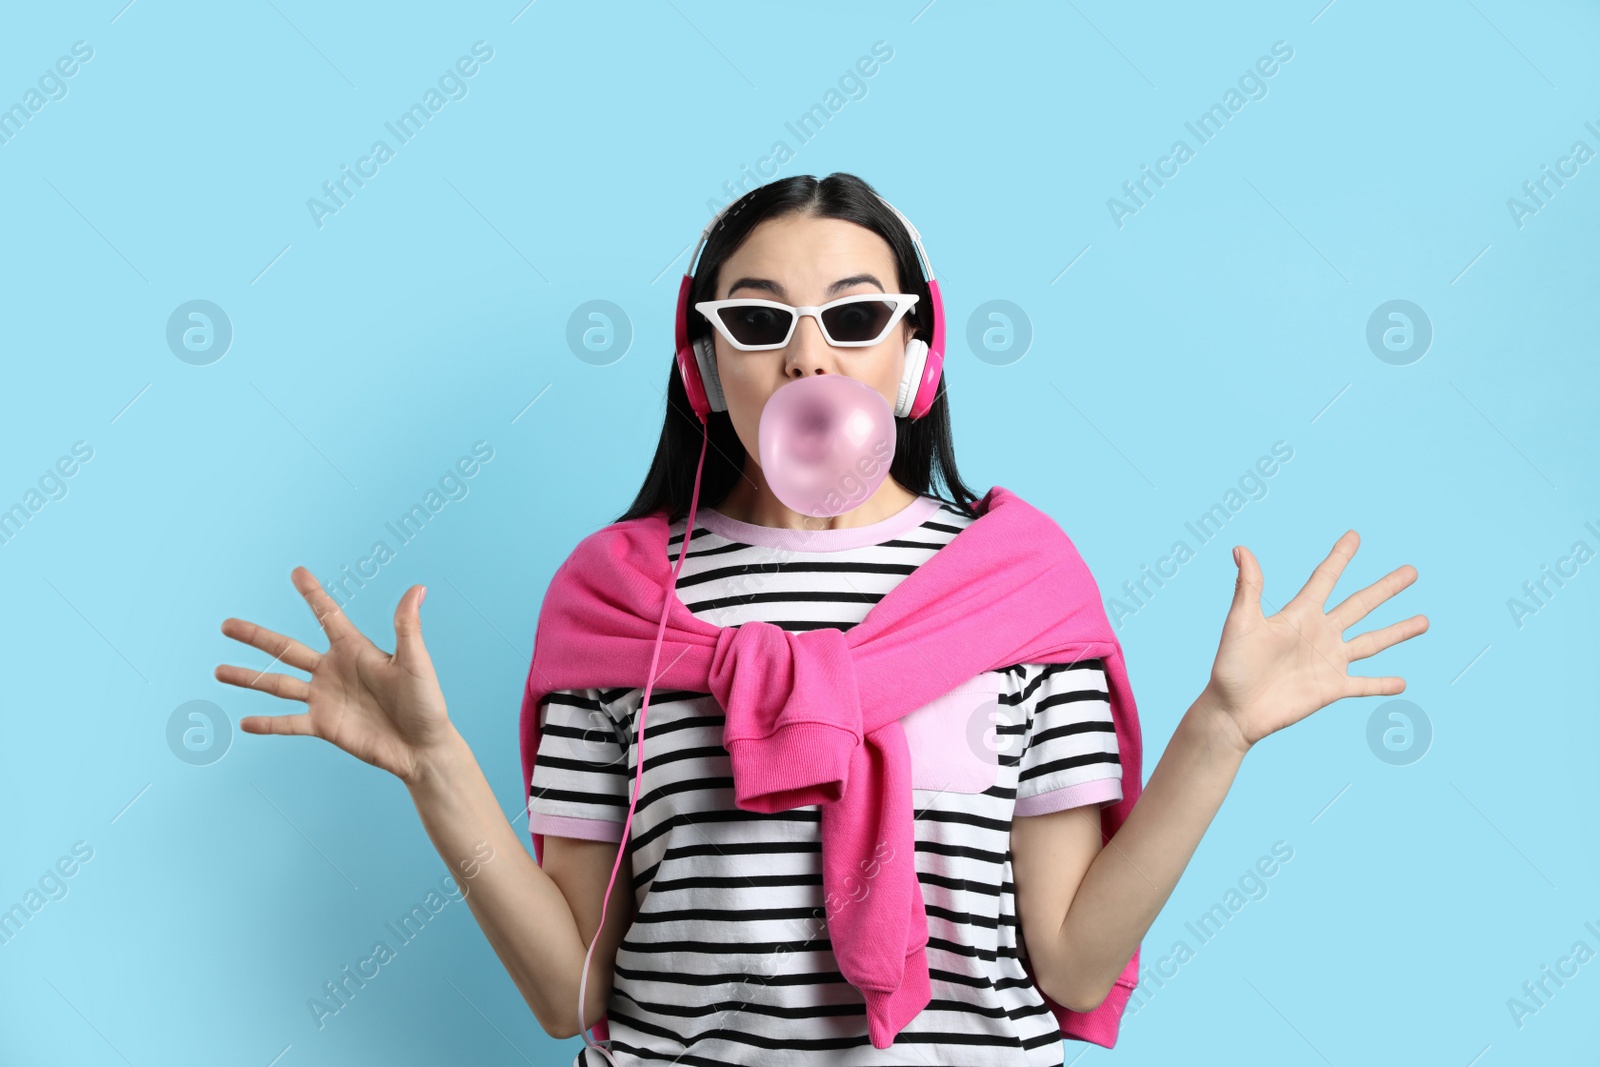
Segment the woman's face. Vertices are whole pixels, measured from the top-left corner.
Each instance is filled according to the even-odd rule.
[[[749,297],[773,300],[796,306],[819,306],[844,296],[880,292],[903,292],[890,245],[881,236],[862,226],[844,220],[801,215],[765,219],[755,227],[741,246],[721,264],[714,299]],[[714,330],[718,374],[732,423],[751,462],[759,462],[759,418],[768,398],[780,387],[805,375],[844,374],[876,389],[893,410],[904,366],[905,345],[915,330],[905,317],[880,344],[869,347],[834,348],[827,343],[815,318],[802,315],[786,348],[766,351],[740,351]]]

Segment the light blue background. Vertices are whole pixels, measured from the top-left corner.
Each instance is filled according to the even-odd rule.
[[[1379,698],[1341,701],[1258,745],[1143,947],[1152,966],[1183,938],[1195,955],[1126,1016],[1116,1051],[1072,1044],[1079,1063],[1568,1063],[1600,1042],[1600,962],[1590,962],[1519,1029],[1506,1003],[1581,940],[1600,951],[1596,699],[1600,562],[1589,562],[1519,627],[1507,603],[1581,542],[1600,551],[1596,434],[1600,161],[1592,161],[1519,227],[1506,203],[1581,140],[1600,151],[1596,8],[1578,3],[1079,5],[564,3],[333,7],[292,0],[221,5],[111,2],[13,7],[0,34],[0,106],[19,100],[80,39],[94,56],[0,148],[5,410],[0,507],[19,502],[78,440],[94,454],[0,551],[6,689],[0,906],[10,907],[80,840],[94,855],[0,952],[0,1059],[9,1064],[569,1063],[579,1044],[546,1038],[462,903],[455,902],[320,1031],[306,1003],[445,875],[401,783],[316,739],[241,735],[208,767],[180,762],[165,738],[174,709],[198,698],[238,718],[299,707],[215,682],[217,663],[268,664],[218,631],[231,614],[322,644],[287,575],[299,563],[326,581],[354,562],[478,440],[494,457],[347,607],[359,627],[388,648],[394,603],[412,582],[429,584],[423,627],[455,719],[521,830],[517,711],[541,595],[568,550],[630,503],[661,427],[675,291],[697,231],[781,138],[795,154],[779,173],[859,173],[915,221],[945,282],[951,403],[962,476],[980,492],[1001,483],[1054,515],[1111,597],[1184,538],[1198,553],[1120,629],[1147,741],[1146,777],[1207,675],[1233,588],[1232,544],[1257,553],[1272,606],[1289,600],[1346,528],[1364,540],[1330,604],[1408,562],[1421,577],[1349,635],[1425,612],[1429,632],[1351,671],[1400,675],[1435,732],[1422,760],[1391,766],[1366,741]],[[495,51],[453,100],[320,229],[305,206],[480,39]],[[235,332],[225,357],[197,367],[167,347],[168,316],[194,298],[219,304]],[[1392,298],[1422,307],[1435,334],[1422,359],[1394,366],[1367,347],[1368,316]],[[591,299],[619,304],[634,335],[625,356],[585,362],[567,344],[568,317]],[[1209,944],[1186,929],[1281,840],[1294,856]],[[1294,54],[1206,145],[1184,130],[1280,40]],[[1209,544],[1185,530],[1281,440],[1294,454]],[[1026,355],[973,351],[967,324],[992,299],[1020,306],[1034,334]],[[786,129],[880,41],[894,54],[805,144]],[[1196,155],[1120,229],[1106,204],[1181,137]]]

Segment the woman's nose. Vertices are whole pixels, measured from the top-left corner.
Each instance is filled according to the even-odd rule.
[[[786,373],[791,376],[833,372],[831,349],[821,331],[820,325],[812,315],[801,316],[787,350]]]

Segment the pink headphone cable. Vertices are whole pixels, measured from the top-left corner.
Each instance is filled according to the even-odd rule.
[[[645,735],[645,718],[664,636],[666,620],[693,530],[704,459],[709,440],[707,419],[701,414],[703,441],[684,536],[677,562],[673,569],[671,585],[667,589],[640,713],[637,743],[636,776],[627,816],[623,825],[621,841],[611,876],[602,901],[602,911],[599,925],[586,953],[577,1006],[580,1031],[586,1047],[598,1049],[614,1067],[618,1064],[606,1046],[591,1040],[583,1023],[588,971],[595,945],[604,929],[606,910],[622,858],[630,840],[631,821],[642,782],[643,750]],[[606,1044],[610,1044],[609,1027]]]
[[[578,1000],[579,1032],[588,1048],[598,1049],[614,1067],[618,1066],[606,1045],[610,1044],[609,1027],[605,1045],[591,1041],[583,1022],[589,964],[600,930],[604,929],[606,909],[630,837],[631,821],[642,782],[644,723],[664,636],[665,624],[694,525],[703,465],[709,441],[708,416],[713,409],[689,336],[689,294],[694,270],[708,237],[734,203],[734,216],[745,207],[746,199],[740,198],[718,212],[703,230],[690,256],[689,267],[680,283],[676,307],[675,358],[691,409],[702,424],[702,449],[697,467],[683,543],[667,590],[639,718],[635,782],[616,860],[603,900],[600,927],[586,953]],[[903,224],[923,269],[930,295],[932,342],[910,341],[901,389],[909,419],[920,419],[930,410],[938,395],[944,359],[945,317],[939,285],[918,231],[900,211],[879,196],[879,200]],[[916,345],[919,353],[914,359],[911,346]]]

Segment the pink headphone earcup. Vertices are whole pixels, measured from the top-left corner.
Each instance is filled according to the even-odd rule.
[[[692,409],[699,418],[704,419],[709,412],[710,408],[695,359],[688,347],[677,350],[676,361],[680,376],[684,385],[687,398]]]
[[[675,358],[690,406],[698,418],[704,421],[711,409],[696,357],[688,340],[688,299],[692,276],[686,273],[680,283],[676,312],[675,333]]]
[[[909,412],[911,419],[920,418],[928,412],[937,397],[945,350],[945,314],[939,284],[936,279],[930,279],[928,283],[932,313],[932,342],[926,346],[927,352],[919,371],[919,381],[910,387],[914,397]]]

